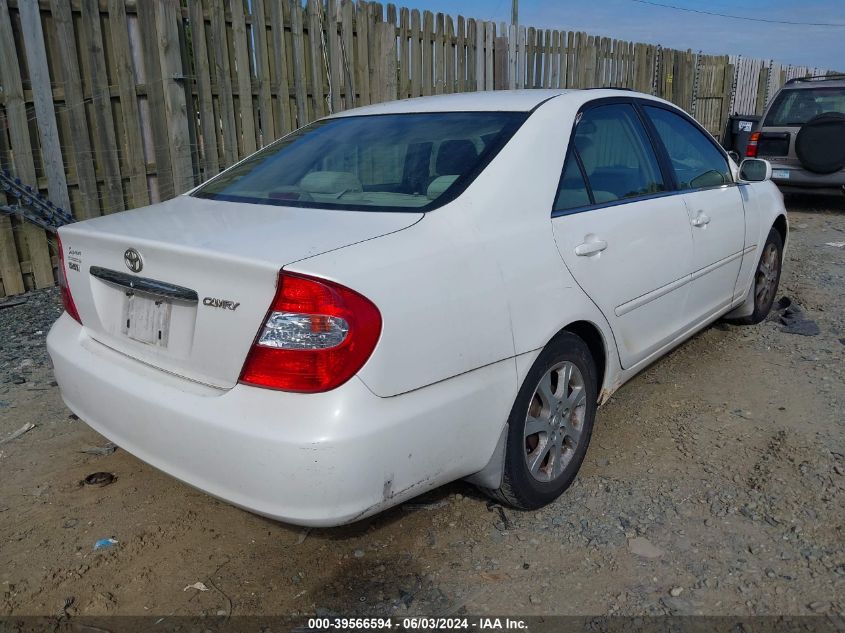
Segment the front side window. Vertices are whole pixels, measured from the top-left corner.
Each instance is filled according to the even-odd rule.
[[[653,148],[634,108],[628,104],[612,104],[593,108],[584,112],[575,130],[574,144],[579,154],[596,204],[658,193],[666,189]]]
[[[272,144],[200,187],[193,195],[211,199],[291,206],[361,210],[426,211],[442,204],[464,189],[516,131],[528,114],[517,112],[442,112],[343,117],[319,121],[295,132]]]
[[[845,88],[829,88],[811,88],[789,89],[781,91],[775,100],[766,116],[764,126],[778,127],[783,126],[796,126],[803,125],[816,116],[824,113],[833,112],[845,114]]]
[[[710,140],[698,128],[681,116],[663,108],[648,106],[644,106],[644,110],[654,125],[661,140],[666,149],[680,189],[685,190],[720,186],[732,182],[730,167],[725,157]]]

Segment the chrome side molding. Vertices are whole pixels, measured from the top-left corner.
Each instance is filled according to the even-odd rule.
[[[89,270],[91,275],[110,285],[118,287],[123,290],[131,292],[136,292],[190,304],[198,304],[198,297],[197,292],[191,289],[160,281],[136,276],[92,265]]]

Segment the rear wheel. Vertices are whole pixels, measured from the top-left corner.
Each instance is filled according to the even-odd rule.
[[[510,415],[503,480],[499,489],[485,491],[493,498],[520,509],[536,509],[553,501],[571,485],[583,461],[591,436],[596,410],[597,390],[596,367],[586,343],[572,333],[564,332],[546,347],[532,366],[518,394]]]
[[[733,323],[750,325],[759,323],[769,314],[777,292],[781,273],[782,261],[783,242],[779,232],[772,227],[769,234],[755,272],[753,283],[753,290],[754,310],[750,315],[732,320]]]

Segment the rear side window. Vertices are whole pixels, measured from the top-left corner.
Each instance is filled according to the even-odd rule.
[[[726,158],[707,137],[694,125],[682,117],[666,109],[649,106],[643,108],[654,125],[661,140],[666,149],[680,189],[695,189],[719,186],[732,182],[731,172]]]
[[[805,124],[811,119],[821,114],[830,112],[845,113],[845,88],[829,88],[812,88],[790,89],[783,90],[779,93],[767,114],[763,125],[772,127],[785,126],[796,126]]]
[[[426,211],[446,202],[464,189],[512,136],[528,115],[520,112],[442,112],[343,117],[319,121],[295,132],[274,143],[200,187],[193,195],[204,198],[261,204],[358,210]]]
[[[567,159],[554,204],[553,211],[563,211],[590,205],[591,201],[583,175],[573,152]]]
[[[574,143],[582,162],[586,176],[596,204],[657,193],[666,190],[654,151],[636,112],[630,104],[612,104],[593,108],[584,112],[575,130]]]

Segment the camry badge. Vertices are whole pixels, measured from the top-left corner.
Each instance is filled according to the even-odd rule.
[[[140,253],[133,248],[128,248],[124,254],[124,262],[131,272],[137,273],[141,271],[143,267],[143,262]]]

